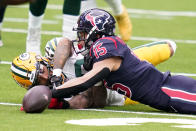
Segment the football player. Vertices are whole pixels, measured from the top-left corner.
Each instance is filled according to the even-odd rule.
[[[26,52],[36,52],[37,54],[41,54],[40,48],[41,40],[41,31],[42,19],[44,18],[44,14],[48,0],[39,0],[29,4],[31,5],[30,6],[29,11],[28,30],[26,44]],[[64,0],[63,11],[63,26],[62,24],[63,35],[71,39],[75,39],[76,38],[76,34],[72,30],[73,25],[75,25],[77,21],[80,11],[81,0],[74,1],[72,0]],[[120,34],[123,40],[129,40],[131,36],[132,29],[132,25],[126,9],[122,4],[122,0],[105,0],[111,7],[114,14],[117,20],[119,28]],[[85,0],[81,3],[85,4],[86,2],[86,6],[82,6],[82,10],[85,10],[93,7],[96,1],[92,0]],[[70,8],[70,7],[74,7],[75,8]]]
[[[15,80],[20,85],[25,88],[29,88],[33,86],[38,84],[47,85],[52,85],[49,81],[49,76],[48,71],[52,69],[51,63],[53,63],[54,52],[57,47],[63,48],[65,47],[64,53],[66,52],[65,50],[67,49],[66,44],[72,42],[65,38],[55,38],[47,42],[45,49],[45,55],[47,59],[45,57],[41,57],[37,56],[33,53],[25,53],[14,59],[11,67],[12,75]],[[105,105],[116,105],[121,106],[121,105],[133,103],[129,98],[125,100],[124,96],[110,90],[103,88],[97,87],[96,86],[91,89],[91,88],[87,91],[75,96],[68,100],[70,108],[81,108],[98,107],[102,107]],[[170,58],[174,54],[175,50],[175,43],[171,41],[161,41],[159,42],[155,42],[138,47],[135,50],[140,58],[146,59],[155,64],[157,64]],[[65,74],[68,79],[71,79],[82,75],[86,72],[83,67],[83,55],[77,55],[73,52],[71,56],[66,62],[63,69],[63,73],[61,73],[61,77],[65,78],[63,74]],[[51,104],[50,102],[49,108],[67,108],[67,101],[62,100],[58,101],[57,99],[52,99]],[[29,72],[29,74],[20,72],[20,71]],[[149,56],[145,58],[145,54]],[[60,79],[63,80],[65,79]],[[48,70],[47,69],[48,66]]]
[[[132,24],[128,13],[126,7],[122,4],[122,0],[105,0],[105,1],[109,6],[110,7],[111,7],[113,15],[114,15],[118,24],[119,32],[122,39],[122,40],[126,41],[130,40],[132,32]],[[96,0],[82,0],[81,9],[82,13],[83,12],[88,9],[95,8],[97,7],[96,2]]]
[[[150,106],[154,108],[168,112],[172,112],[192,114],[196,114],[196,80],[189,77],[184,76],[180,75],[172,75],[168,72],[163,73],[156,69],[153,65],[148,62],[139,59],[135,54],[120,38],[116,36],[114,31],[115,27],[115,20],[113,16],[109,13],[107,11],[95,8],[95,9],[88,10],[81,14],[78,21],[78,25],[75,29],[78,34],[78,48],[76,53],[82,53],[86,55],[84,66],[88,66],[89,72],[80,77],[74,78],[70,80],[59,86],[52,89],[52,96],[56,98],[69,97],[78,93],[86,90],[98,82],[103,81],[105,86],[106,87],[139,102]],[[54,65],[55,67],[55,60]]]
[[[16,5],[23,4],[27,2],[35,2],[35,0],[1,0],[0,3],[0,47],[4,46],[3,45],[2,36],[1,38],[1,33],[3,21],[4,16],[6,8],[7,8],[7,5]],[[36,0],[38,1],[40,0]]]
[[[41,33],[42,21],[44,17],[44,13],[47,5],[48,0],[39,0],[32,3],[30,3],[29,10],[28,26],[28,30],[26,42],[26,52],[34,52],[37,54],[41,54],[40,46],[41,42]],[[72,26],[75,25],[78,18],[78,16],[80,12],[80,8],[81,0],[64,0],[63,9],[62,9],[63,14],[62,19],[63,17],[63,23],[62,28],[63,32],[63,36],[66,36],[70,38],[71,39],[75,39],[76,37],[75,31],[74,33],[72,30]],[[72,8],[69,7],[74,7]]]

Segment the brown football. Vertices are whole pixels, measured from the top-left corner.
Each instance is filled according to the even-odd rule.
[[[52,95],[50,90],[49,87],[43,85],[33,86],[30,90],[28,90],[23,99],[23,107],[25,112],[28,113],[40,113],[44,111],[47,107],[50,102],[51,98]]]

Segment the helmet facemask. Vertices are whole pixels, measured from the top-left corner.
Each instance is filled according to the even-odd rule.
[[[99,36],[98,34],[100,33],[97,33],[96,28],[97,27],[93,27],[91,30],[87,28],[73,28],[73,31],[77,31],[77,35],[78,39],[77,40],[73,40],[72,43],[74,50],[76,53],[77,54],[82,53],[80,54],[84,55],[88,53],[90,48],[93,43],[94,42],[102,36],[101,33]],[[85,43],[83,44],[79,43],[82,41]]]
[[[50,62],[49,60],[45,59],[46,58],[39,56],[41,55],[37,55],[36,57],[36,61],[35,65],[36,69],[35,72],[34,72],[30,74],[34,75],[34,80],[33,78],[32,83],[31,87],[30,85],[28,89],[32,88],[33,86],[38,85],[40,84],[40,80],[38,78],[39,74],[43,72],[43,66],[46,66],[47,67],[48,75],[48,82],[46,83],[49,83],[49,80],[51,76],[50,73],[50,71],[52,71],[53,66]]]

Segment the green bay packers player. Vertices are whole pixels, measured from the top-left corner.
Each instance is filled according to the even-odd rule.
[[[14,59],[11,67],[12,75],[18,84],[27,89],[35,85],[40,84],[47,85],[51,85],[49,79],[51,75],[49,72],[52,70],[52,65],[54,57],[54,53],[57,47],[62,49],[66,48],[65,50],[69,50],[67,45],[70,41],[65,38],[54,38],[47,43],[45,49],[46,53],[45,54],[46,57],[37,56],[33,53],[25,53]],[[124,96],[120,95],[113,91],[107,90],[104,88],[96,88],[96,86],[89,90],[71,98],[68,102],[70,108],[81,108],[98,107],[102,107],[106,104],[107,105],[116,105],[120,106],[126,104],[134,104],[129,98],[125,100]],[[134,50],[137,55],[142,59],[146,59],[147,60],[155,65],[160,63],[170,58],[174,54],[176,47],[175,43],[171,41],[159,41],[161,42],[156,42],[137,47]],[[82,75],[86,73],[83,67],[83,56],[81,55],[71,54],[72,52],[66,54],[70,57],[66,61],[66,62],[63,68],[63,74],[65,74],[68,79],[71,79]],[[49,108],[63,108],[62,103],[65,105],[66,101],[60,102],[53,98]],[[61,78],[65,76],[61,74]]]

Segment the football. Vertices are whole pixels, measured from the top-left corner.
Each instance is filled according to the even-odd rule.
[[[23,108],[26,113],[40,113],[44,111],[47,107],[50,102],[51,98],[52,95],[50,90],[49,87],[43,85],[33,86],[30,90],[28,90],[23,99]]]

